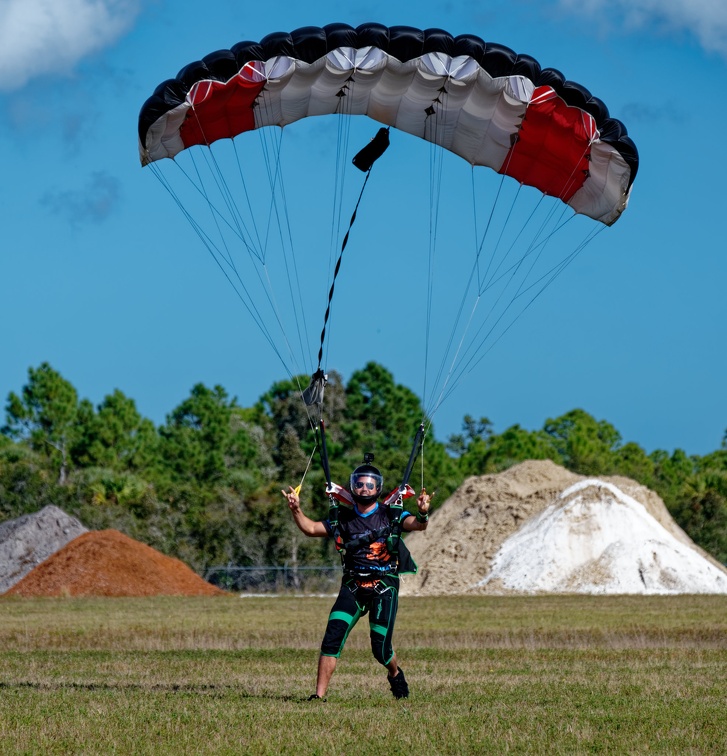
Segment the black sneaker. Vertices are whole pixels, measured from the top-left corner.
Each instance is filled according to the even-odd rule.
[[[325,701],[328,699],[322,698],[318,695],[315,693],[308,697],[307,701],[310,701],[319,700],[323,702],[327,702]]]
[[[398,673],[395,677],[387,676],[393,696],[397,699],[408,698],[409,694],[409,689],[402,669],[400,667]]]

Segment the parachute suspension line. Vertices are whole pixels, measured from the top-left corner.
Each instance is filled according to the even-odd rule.
[[[540,278],[538,282],[533,282],[525,291],[532,289],[540,280],[547,279],[515,317],[488,347],[477,357],[480,347],[476,350],[469,362],[463,366],[443,400],[450,395],[464,378],[476,367],[535,301],[550,285],[573,261],[607,226],[600,224],[600,228],[591,229],[581,243],[570,253],[558,263],[551,268],[549,272]]]
[[[237,285],[219,258],[225,259],[215,244],[194,219],[186,208],[181,200],[155,163],[151,163],[150,168],[155,176],[170,195],[212,258],[219,268],[246,309],[285,370],[292,379],[293,375],[260,315],[259,309],[254,306],[254,301],[241,278],[237,275],[238,283]]]
[[[300,494],[306,477],[308,472],[313,458],[318,448],[318,444],[316,440],[313,451],[310,456],[300,482],[298,486],[295,488],[296,494]]]
[[[466,299],[475,275],[479,281],[479,260],[482,244],[478,248],[477,215],[476,209],[477,204],[474,168],[472,164],[470,171],[470,179],[472,202],[475,260],[470,276],[460,301],[459,310],[442,359],[435,383],[435,389],[439,385],[444,367],[446,356],[450,351],[456,330],[461,319]],[[424,392],[425,411],[429,416],[428,430],[432,422],[431,418],[432,410],[438,407],[452,371],[452,366],[445,379],[438,399],[434,400],[434,389],[431,398]],[[468,320],[472,320],[480,298],[477,296]],[[432,283],[432,275],[430,271],[430,290]],[[456,362],[456,353],[452,363],[452,365]],[[470,328],[468,324],[465,333]],[[461,347],[461,340],[457,352]]]
[[[454,330],[438,374],[437,385],[442,384],[439,396],[430,408],[432,415],[440,405],[459,359],[460,354],[473,322],[475,315],[483,294],[479,266],[479,261],[487,235],[491,227],[496,207],[499,201],[502,189],[504,177],[503,175],[493,203],[483,235],[478,247],[475,262],[478,280],[478,293],[475,299],[467,321],[456,349],[452,358],[448,372],[442,381],[442,375],[444,368],[444,361],[451,350],[451,346]],[[485,279],[496,256],[502,240],[505,229],[511,217],[521,189],[520,185],[512,202],[489,260],[485,275]],[[473,182],[473,211],[476,221],[476,204],[474,194],[474,180]],[[459,325],[462,307],[454,327]],[[490,313],[499,301],[499,299],[492,306]]]
[[[243,242],[249,253],[260,259],[259,253],[248,239],[252,237],[245,225],[229,187],[211,149],[211,144],[204,135],[204,130],[201,122],[197,117],[196,110],[192,108],[196,123],[206,142],[207,151],[202,153],[210,173],[213,178],[219,193],[232,221],[226,224],[232,228],[236,229],[236,234]],[[214,218],[219,214],[210,199],[193,153],[191,153],[191,160],[195,170],[200,190]],[[230,266],[234,269],[234,263],[225,242]],[[220,231],[217,222],[219,235],[224,241],[224,237]]]
[[[504,284],[499,294],[491,304],[483,322],[471,342],[470,347],[475,343],[477,338],[500,303],[504,298],[510,284],[516,282],[516,278],[525,260],[530,254],[535,243],[552,214],[552,208],[546,220],[541,224],[531,245],[524,253],[498,280],[507,278],[507,273],[511,274]],[[488,333],[486,339],[492,331],[499,323],[516,299],[524,280],[529,274],[538,260],[547,240],[543,244],[537,245],[541,250],[531,264],[529,271],[521,279],[518,287]],[[494,277],[505,262],[509,253],[512,249],[512,245],[491,275]],[[491,277],[490,282],[480,289],[480,296],[484,295],[494,284]]]
[[[574,251],[557,266],[551,278],[539,289],[518,314],[486,349],[477,358],[463,368],[445,397],[446,398],[469,373],[477,367],[477,366],[499,341],[504,336],[520,317],[533,303],[552,282],[575,258],[595,236],[603,230],[602,228],[594,232],[592,237],[581,245],[578,250]]]
[[[294,368],[296,372],[300,372],[295,355],[290,343],[274,294],[274,289],[271,283],[265,258],[265,250],[261,250],[262,255],[255,254],[250,246],[246,245],[248,250],[258,263],[260,267],[253,261],[252,266],[265,297],[278,325]],[[227,254],[224,258],[240,284],[244,288],[242,278],[227,245],[224,241],[224,237],[221,233],[218,225],[218,232],[222,238]],[[210,150],[208,151],[213,163],[217,167],[222,185],[226,186],[222,173]],[[193,155],[190,155],[201,185],[203,183]],[[254,301],[250,294],[246,291],[251,303]],[[284,252],[284,261],[288,262]],[[295,304],[295,299],[291,292],[291,296]],[[301,346],[301,350],[304,357],[305,354]]]
[[[200,176],[196,183],[195,181],[176,160],[172,161],[176,168],[185,179],[193,190],[203,198],[213,216],[227,227],[233,235],[237,236],[246,248],[250,254],[255,255],[255,250],[247,241],[241,233],[239,229],[232,225],[228,219],[223,215],[220,212],[211,201],[203,189],[204,183]],[[167,183],[166,189],[171,195],[176,197],[175,202],[182,208],[183,204],[174,190],[166,179],[162,179],[162,174],[161,169],[157,168],[153,171],[162,184]],[[187,210],[182,212],[189,218],[191,215]],[[197,168],[193,157],[190,157],[191,162]],[[220,227],[216,222],[216,227]],[[155,164],[151,162],[150,166]]]
[[[283,227],[277,205],[277,184],[280,174],[280,164],[279,155],[282,139],[278,139],[277,150],[273,139],[265,140],[269,130],[259,128],[258,133],[262,155],[265,162],[270,189],[271,202],[268,212],[266,236],[264,243],[260,236],[245,179],[236,143],[232,140],[234,154],[241,183],[245,194],[247,207],[251,218],[257,245],[254,256],[264,270],[264,278],[254,265],[258,279],[269,305],[273,312],[293,362],[297,363],[278,307],[275,302],[274,289],[270,280],[266,260],[271,227],[273,217],[277,218],[277,224],[283,257],[287,274],[288,259],[283,234]],[[299,298],[289,280],[290,299],[295,319],[301,353],[305,361],[306,355],[300,330],[298,307]],[[229,191],[228,207],[232,215],[237,205]],[[261,97],[258,104],[264,111],[267,107],[267,102]],[[253,234],[246,228],[248,235],[252,238]],[[275,173],[271,168],[271,163],[275,165]],[[222,170],[218,171],[224,182]],[[293,238],[289,230],[289,238]],[[236,209],[239,217],[240,210]],[[286,222],[288,218],[286,209]]]
[[[350,95],[341,90],[336,109],[337,134],[334,173],[333,198],[326,284],[329,289],[334,276],[334,262],[338,239],[340,238],[343,214],[343,200],[347,171],[351,128],[351,119],[350,110],[347,106],[351,99]],[[325,363],[328,364],[329,346],[329,341],[325,346]],[[348,92],[352,92],[354,82],[351,79],[351,86]],[[319,357],[319,366],[321,361]]]
[[[350,220],[348,228],[344,237],[335,267],[328,295],[328,300],[324,316],[324,321],[320,338],[320,346],[318,354],[318,363],[317,370],[320,371],[323,357],[323,353],[327,326],[330,315],[336,279],[340,270],[343,254],[347,245],[350,233],[353,225],[356,219],[358,209],[371,173],[371,167],[366,174],[360,193]]]
[[[506,258],[511,254],[520,238],[524,233],[526,229],[534,218],[537,211],[540,206],[545,195],[541,195],[540,199],[531,212],[525,221],[521,226],[514,239],[507,251],[503,259],[503,263]],[[494,278],[497,272],[496,270],[489,282],[485,287],[480,289],[480,293],[483,294],[489,289],[492,284],[498,282],[500,278]],[[512,268],[508,268],[505,272],[506,274]],[[530,247],[532,247],[532,243],[531,241]]]
[[[329,281],[333,268],[334,255],[339,237],[343,215],[343,195],[348,162],[347,157],[350,143],[351,117],[346,106],[351,98],[343,95],[338,98],[337,107],[335,113],[336,117],[337,133],[334,169],[332,220],[329,253],[329,265],[328,269]]]
[[[174,164],[185,178],[187,181],[203,199],[214,220],[215,225],[219,232],[224,244],[224,234],[221,233],[221,228],[220,223],[224,224],[242,243],[250,254],[256,256],[257,254],[254,248],[245,237],[237,223],[233,223],[224,215],[219,210],[209,196],[204,179],[201,175],[197,162],[194,157],[194,153],[190,151],[189,158],[194,168],[194,172],[197,177],[196,181],[175,159]]]
[[[428,115],[425,127],[431,126],[433,133],[433,138],[430,142],[429,179],[429,230],[426,309],[425,324],[425,344],[422,397],[427,397],[429,370],[429,357],[431,338],[432,313],[434,298],[434,260],[437,246],[439,219],[439,211],[441,207],[441,192],[444,161],[444,150],[438,143],[442,141],[439,137],[446,123],[440,123],[440,109],[436,109],[433,114]],[[443,112],[447,112],[446,103],[447,93],[440,93],[440,98],[444,103]]]
[[[477,252],[477,260],[479,260],[492,224],[495,213],[502,191],[505,178],[504,172],[501,177],[495,199],[491,207],[489,215]],[[486,279],[495,256],[496,252],[495,246],[484,273],[484,279]],[[482,279],[479,275],[479,266],[478,268],[478,290],[482,288]]]
[[[427,117],[425,121],[425,137],[430,144],[429,187],[429,237],[425,334],[424,374],[422,395],[425,405],[428,394],[429,366],[429,356],[431,341],[431,330],[434,296],[434,260],[437,244],[442,181],[444,166],[444,152],[442,135],[446,132],[447,123],[446,119],[448,94],[444,85],[439,90],[431,108],[427,110]],[[463,292],[460,303],[460,311],[450,334],[445,352],[434,380],[434,391],[441,377],[446,356],[451,349],[459,318],[473,279],[472,273]],[[435,103],[444,105],[436,108]],[[440,113],[446,114],[443,118]]]
[[[197,179],[197,183],[203,194],[218,236],[222,245],[222,249],[216,246],[219,255],[234,274],[236,278],[240,279],[240,275],[235,264],[235,260],[219,221],[219,214],[212,211],[214,204],[210,199],[205,183],[193,152],[190,152],[189,157]],[[254,249],[247,241],[234,210],[228,201],[230,193],[210,149],[202,150],[202,156],[224,202],[228,204],[228,209],[232,222],[228,224],[231,228],[233,224],[237,231],[236,236],[243,241],[243,244],[251,256],[257,257]]]
[[[442,387],[439,396],[432,406],[428,406],[427,411],[429,416],[432,418],[442,401],[445,395],[445,391],[453,373],[459,357],[460,352],[469,330],[480,301],[480,296],[478,295],[474,303],[465,327],[456,350],[452,358],[449,369],[442,383]]]
[[[501,227],[499,235],[495,243],[491,260],[493,263],[498,250],[500,249],[504,234],[512,215],[523,185],[519,184],[514,198],[513,199],[506,217]],[[494,276],[505,261],[512,250],[514,245],[511,245],[509,249],[504,254],[493,274]],[[480,288],[480,292],[482,292],[482,288]]]
[[[561,212],[560,219],[556,224],[554,228],[542,239],[539,238],[545,231],[546,225],[550,223],[555,213],[555,205],[548,212],[547,218],[543,221],[529,245],[519,259],[518,259],[497,278],[492,278],[488,284],[481,291],[482,295],[486,292],[493,286],[509,274],[514,275],[526,259],[537,251],[537,254],[529,269],[532,270],[550,239],[570,222],[573,216],[561,222],[562,218],[566,211],[565,207]],[[521,287],[527,277],[525,276],[521,282]]]
[[[522,296],[532,289],[545,279],[553,275],[553,279],[549,279],[545,287],[564,270],[596,236],[604,230],[606,226],[601,226],[588,232],[583,240],[567,255],[537,279],[528,286],[518,293],[517,297]]]
[[[266,173],[270,190],[271,201],[266,222],[265,237],[263,248],[263,258],[265,258],[270,240],[272,226],[276,224],[282,244],[282,232],[281,213],[278,202],[278,193],[280,192],[280,200],[283,205],[283,215],[287,215],[281,169],[281,162],[280,158],[282,147],[283,129],[277,130],[269,129],[258,129],[262,153],[264,158]]]
[[[481,360],[518,319],[527,307],[522,310],[495,340],[479,359],[474,360],[491,335],[520,295],[520,291],[528,274],[525,275],[515,293],[511,297],[508,303],[479,341],[480,335],[487,325],[490,318],[504,295],[505,289],[502,290],[500,294],[490,308],[483,321],[472,338],[462,358],[464,365],[457,368],[458,372],[452,384],[452,389],[446,392],[443,390],[434,412],[451,392],[459,383],[463,376],[469,372],[468,367],[473,361],[476,366]],[[511,272],[510,280],[513,280],[524,260],[531,253],[527,249],[525,253],[507,272]],[[544,224],[541,224],[530,247],[532,247],[542,231]],[[447,383],[454,370],[456,361],[453,361]],[[542,247],[550,237],[549,236],[537,246]],[[479,293],[481,297],[489,287],[487,287]],[[552,216],[554,210],[550,209],[548,216]]]
[[[262,242],[255,218],[255,214],[253,210],[249,192],[242,167],[242,162],[237,147],[237,143],[234,138],[231,140],[236,162],[238,174],[245,197],[246,203],[254,231],[255,238],[257,242],[258,249],[262,252],[263,247]]]
[[[283,132],[281,131],[276,150],[272,156],[274,160],[274,168],[271,172],[269,165],[269,156],[266,152],[266,162],[268,162],[268,173],[271,178],[271,191],[273,199],[272,203],[277,225],[287,282],[290,301],[292,306],[300,353],[305,365],[306,372],[310,372],[311,356],[305,345],[309,343],[305,312],[300,294],[301,287],[290,219],[284,181],[282,179],[282,163],[281,159]],[[277,187],[279,187],[282,209],[282,222],[281,213],[276,198],[277,194]],[[268,278],[272,298],[274,297],[272,285]],[[287,248],[286,245],[286,236],[283,232],[284,227],[287,234]]]
[[[274,346],[274,341],[255,302],[254,298],[243,281],[219,223],[220,218],[224,219],[216,209],[205,188],[205,182],[193,153],[189,154],[197,179],[196,183],[175,160],[174,163],[191,184],[201,193],[210,211],[224,250],[220,249],[192,218],[178,199],[178,205],[196,231],[239,297],[280,360],[291,377],[293,373],[278,348]],[[239,221],[233,226],[226,220],[226,224],[243,243],[251,258],[260,263],[265,271],[265,281],[257,265],[253,262],[253,268],[285,342],[293,367],[300,372],[295,366],[297,362],[275,301],[272,288],[263,258],[246,239]],[[241,221],[239,214],[234,210],[235,204],[231,201],[232,195],[212,151],[208,148],[203,154],[220,193],[227,205],[233,220]],[[225,266],[229,269],[238,283],[234,283]],[[241,296],[238,285],[244,291],[247,301]],[[159,178],[161,173],[154,171]]]
[[[550,209],[547,217],[536,231],[534,237],[523,253],[504,273],[500,271],[520,238],[533,219],[542,201],[542,197],[516,235],[515,239],[504,254],[500,254],[505,231],[511,219],[515,205],[521,190],[520,184],[507,213],[484,274],[478,277],[479,285],[478,294],[456,351],[450,363],[449,371],[442,382],[440,372],[441,390],[438,397],[426,406],[432,416],[469,371],[468,367],[473,363],[478,364],[477,356],[517,299],[534,285],[524,287],[547,242],[562,226],[558,225],[545,239],[541,239],[546,226],[550,223],[554,210]],[[463,349],[467,337],[471,329],[476,310],[483,295],[495,284],[509,274],[509,281],[517,284],[516,278],[526,258],[538,249],[540,250],[514,292],[508,292],[509,300],[494,322],[480,339],[482,334],[511,284],[506,283],[490,307],[478,329],[470,339],[468,345]],[[503,176],[477,251],[476,261],[479,261],[487,235],[490,231],[502,188]],[[527,305],[493,342],[490,349],[525,311]],[[473,187],[473,208],[477,205]],[[454,328],[459,326],[459,314]],[[445,360],[450,353],[449,345]]]
[[[475,220],[475,256],[469,277],[461,295],[459,307],[444,350],[431,393],[431,399],[425,401],[427,408],[438,407],[441,403],[441,397],[453,371],[460,351],[468,333],[482,294],[477,295],[474,302],[461,338],[451,361],[449,359],[453,348],[456,335],[460,325],[473,281],[477,278],[477,290],[481,289],[481,281],[480,260],[502,191],[504,178],[504,174],[500,180],[497,191],[493,200],[487,222],[480,241],[477,241],[476,222],[476,200],[473,175],[472,179],[473,191],[473,213]],[[449,370],[443,380],[445,367],[449,360]],[[439,389],[439,399],[433,398]]]

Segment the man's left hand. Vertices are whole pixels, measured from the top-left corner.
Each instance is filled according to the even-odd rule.
[[[427,494],[425,488],[422,488],[422,490],[418,497],[417,501],[417,505],[419,512],[423,514],[427,514],[430,507],[430,503],[431,499],[434,494]]]

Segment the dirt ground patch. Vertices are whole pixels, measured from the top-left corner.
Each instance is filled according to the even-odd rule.
[[[154,596],[159,595],[200,596],[225,595],[224,591],[206,582],[181,561],[168,556],[115,530],[89,531],[76,538],[35,568],[4,595],[11,596]]]

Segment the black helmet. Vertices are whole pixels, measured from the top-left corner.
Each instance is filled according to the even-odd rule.
[[[350,491],[355,502],[361,505],[367,505],[371,504],[377,500],[381,493],[383,488],[383,477],[380,471],[370,463],[373,459],[373,455],[366,454],[365,458],[366,462],[354,470],[350,477]]]

